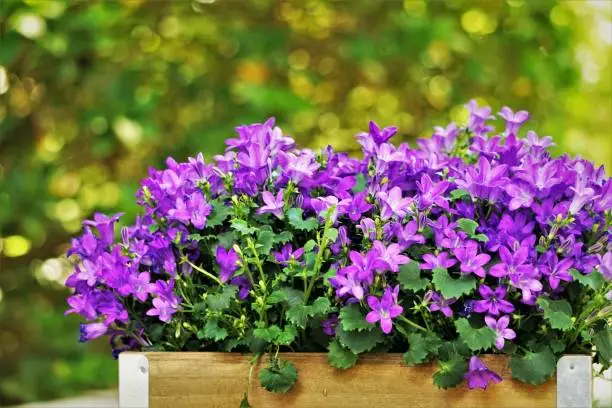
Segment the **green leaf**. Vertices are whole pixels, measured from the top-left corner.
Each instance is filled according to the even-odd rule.
[[[225,328],[219,327],[217,319],[212,319],[208,320],[204,327],[198,331],[197,335],[198,339],[209,339],[218,342],[222,340],[227,337],[228,333]]]
[[[385,339],[385,338],[381,331],[375,328],[371,328],[368,330],[356,331],[358,330],[350,331],[344,330],[340,324],[336,328],[336,335],[342,345],[348,348],[353,352],[359,354],[370,350]]]
[[[281,335],[282,331],[277,325],[273,325],[263,328],[256,328],[253,332],[254,336],[267,342],[271,343],[275,343],[278,337]]]
[[[316,243],[315,241],[311,239],[312,240],[307,241],[305,245],[304,246],[304,252],[306,252],[307,253],[312,251],[316,245]]]
[[[403,356],[404,361],[406,365],[410,366],[419,364],[425,361],[428,355],[427,346],[425,338],[423,335],[416,333],[410,333],[407,337],[409,344],[409,349]]]
[[[286,361],[279,362],[278,360],[272,361],[269,367],[260,370],[259,376],[260,382],[262,387],[271,392],[280,393],[286,393],[293,387],[297,380],[298,374],[296,367],[293,363]]]
[[[297,326],[303,329],[306,325],[309,313],[309,308],[301,303],[292,306],[288,308],[285,315],[287,320]]]
[[[366,178],[366,176],[362,173],[357,173],[355,177],[355,184],[352,189],[353,194],[354,193],[358,193],[364,191],[367,185]]]
[[[207,218],[206,223],[206,227],[213,227],[221,225],[227,218],[231,214],[233,210],[232,206],[225,205],[222,201],[216,199],[209,201],[209,204],[212,205],[212,210],[211,214]]]
[[[305,220],[303,220],[303,210],[300,208],[291,208],[287,213],[287,217],[290,224],[295,228],[299,230],[311,231],[317,228],[319,224],[316,218],[312,217]]]
[[[435,268],[433,271],[433,276],[432,281],[437,289],[445,299],[456,298],[471,293],[476,287],[477,280],[472,276],[463,275],[457,279],[452,278],[448,273],[447,269],[443,268]]]
[[[462,218],[457,221],[459,228],[465,232],[470,236],[474,235],[478,226],[477,222],[473,220],[465,218]]]
[[[328,298],[324,297],[319,297],[314,301],[312,305],[308,307],[308,313],[310,317],[313,317],[327,314],[330,309],[331,304]]]
[[[270,252],[274,243],[275,233],[271,230],[267,229],[263,229],[259,231],[257,242],[259,246],[258,252],[262,255],[268,255]]]
[[[277,290],[273,292],[267,297],[266,302],[268,304],[275,304],[287,301],[288,297],[287,293],[281,290]]]
[[[484,234],[476,234],[471,237],[481,242],[485,242],[485,243],[489,241],[489,238]]]
[[[433,376],[433,383],[439,388],[445,389],[453,387],[460,383],[463,379],[464,375],[467,371],[468,367],[466,360],[457,354],[454,354],[450,360],[439,360],[439,369]]]
[[[293,326],[286,326],[283,332],[279,334],[275,342],[279,345],[284,345],[286,346],[291,344],[295,339],[297,335],[297,329]]]
[[[545,347],[539,352],[529,352],[523,356],[513,356],[510,362],[510,367],[513,378],[530,384],[537,385],[544,383],[553,373],[555,370],[556,364],[556,360],[549,347]]]
[[[566,347],[565,343],[562,341],[558,339],[551,339],[549,343],[553,353],[561,353],[565,351]]]
[[[398,276],[398,280],[400,284],[403,289],[411,290],[416,292],[422,290],[426,288],[430,280],[420,277],[420,267],[418,263],[414,261],[412,261],[407,264],[402,265],[399,272]]]
[[[473,351],[477,351],[490,348],[495,343],[496,337],[496,333],[490,328],[486,326],[477,329],[473,328],[468,320],[464,318],[460,318],[455,321],[455,326],[459,334],[462,341]]]
[[[224,311],[229,308],[231,300],[235,298],[238,288],[232,285],[224,285],[220,293],[210,294],[206,297],[206,302],[211,310],[216,311]]]
[[[293,306],[298,305],[303,303],[304,293],[303,291],[289,287],[283,287],[279,290],[286,294],[287,299],[287,303],[290,307]]]
[[[341,324],[344,330],[350,331],[353,330],[358,330],[371,329],[373,326],[365,320],[365,316],[361,310],[360,306],[357,304],[350,304],[340,309],[339,315]]]
[[[600,290],[605,283],[605,279],[602,274],[598,271],[594,270],[589,275],[584,275],[576,269],[572,268],[570,272],[574,279],[578,281],[581,284],[589,287],[596,291]]]
[[[249,235],[255,233],[257,230],[257,228],[249,226],[247,222],[247,221],[239,219],[233,219],[231,222],[231,228],[239,232],[244,235]]]
[[[466,190],[461,189],[457,189],[450,192],[450,193],[453,200],[457,200],[462,198],[465,197],[469,197],[470,195],[470,193]]]
[[[537,304],[544,310],[544,317],[553,329],[558,329],[566,331],[573,327],[572,316],[572,308],[569,302],[565,300],[552,300],[541,297],[537,299]]]
[[[330,228],[325,231],[325,236],[329,241],[329,242],[333,243],[337,240],[339,232],[338,231],[336,228]]]
[[[612,363],[612,330],[609,326],[605,326],[596,331],[593,336],[592,341],[595,346],[597,351],[600,355],[601,358],[609,363]]]
[[[293,234],[289,231],[282,231],[274,236],[274,243],[283,244],[287,243],[293,239]]]
[[[336,339],[329,344],[328,361],[329,365],[336,368],[341,369],[347,369],[354,366],[358,359],[358,355],[349,350],[344,348]]]

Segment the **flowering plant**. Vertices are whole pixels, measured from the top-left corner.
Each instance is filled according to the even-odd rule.
[[[258,355],[268,352],[269,366],[260,371],[261,386],[273,392],[287,392],[297,380],[297,370],[290,361],[280,361],[278,351],[328,351],[329,365],[344,370],[356,364],[361,353],[403,351],[407,366],[435,360],[440,366],[433,379],[438,388],[454,387],[465,378],[470,389],[502,380],[477,357],[483,352],[508,354],[512,377],[536,385],[552,376],[557,357],[566,352],[593,354],[606,369],[612,358],[611,316],[612,274],[612,180],[586,159],[552,158],[547,150],[553,143],[550,137],[540,138],[531,130],[523,140],[516,135],[529,114],[502,108],[505,131],[495,132],[490,107],[479,107],[472,101],[467,106],[470,113],[468,126],[436,127],[432,138],[419,140],[417,148],[387,142],[397,131],[370,123],[369,132],[357,136],[364,158],[352,158],[329,147],[319,152],[299,148],[271,121],[237,128],[238,138],[228,139],[226,153],[205,164],[202,154],[183,163],[168,158],[166,170],[151,170],[136,196],[145,213],[122,229],[120,241],[114,240],[114,226],[122,215],[106,216],[99,214],[84,223],[83,235],[73,240],[69,255],[75,259],[74,271],[65,284],[75,292],[68,299],[69,313],[79,313],[90,322],[81,326],[81,342],[108,334],[115,353],[129,349],[166,351],[249,350]]]

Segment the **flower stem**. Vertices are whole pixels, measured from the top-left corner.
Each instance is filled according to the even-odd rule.
[[[405,316],[401,315],[400,314],[400,319],[406,323],[419,330],[424,332],[428,332],[428,329],[427,329],[412,321],[406,318]]]
[[[218,278],[202,268],[194,264],[190,261],[188,259],[184,259],[184,262],[188,263],[192,268],[198,271],[211,279],[217,283],[217,284],[222,285],[222,283]]]

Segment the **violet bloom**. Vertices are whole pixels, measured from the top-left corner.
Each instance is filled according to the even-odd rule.
[[[362,232],[364,236],[371,240],[377,239],[376,238],[377,234],[377,230],[375,222],[372,219],[368,218],[362,218],[359,225],[355,227],[361,229]]]
[[[407,248],[416,243],[421,244],[425,243],[425,239],[423,235],[419,234],[417,221],[411,220],[403,226],[399,222],[394,224],[393,232],[395,237],[397,237],[401,245]]]
[[[554,291],[558,287],[561,281],[571,282],[573,279],[569,271],[573,264],[572,260],[568,258],[559,261],[557,255],[554,251],[550,251],[542,257],[546,260],[546,264],[540,266],[540,269],[543,274],[548,276],[550,286]]]
[[[569,188],[575,193],[569,206],[569,213],[574,214],[578,213],[588,202],[590,202],[595,194],[594,189],[582,186],[578,186]]]
[[[533,303],[534,299],[534,292],[538,292],[542,291],[543,287],[542,283],[538,280],[539,276],[538,273],[534,270],[530,268],[529,270],[522,273],[517,273],[510,275],[510,281],[511,285],[522,290],[522,302],[529,304]]]
[[[387,287],[385,290],[383,295],[380,300],[374,296],[368,296],[367,301],[369,306],[372,310],[366,316],[366,321],[372,324],[379,322],[382,330],[385,334],[389,334],[391,332],[393,324],[392,319],[398,316],[403,312],[403,308],[397,304],[397,299],[394,297],[392,288]]]
[[[154,298],[152,302],[153,308],[148,310],[145,315],[152,316],[157,316],[162,321],[168,323],[172,319],[172,315],[176,312],[176,307],[169,302],[160,298]]]
[[[457,248],[454,252],[455,257],[461,262],[460,269],[462,273],[473,273],[481,278],[485,278],[486,273],[483,267],[485,265],[490,261],[491,257],[485,253],[478,254],[478,244],[474,241],[469,241],[461,247]]]
[[[529,119],[529,115],[527,111],[523,110],[515,113],[508,107],[503,107],[498,114],[506,120],[506,129],[505,131],[506,135],[514,134],[516,135],[521,125]]]
[[[376,195],[382,205],[381,216],[384,219],[389,219],[395,215],[402,219],[405,216],[412,201],[412,199],[402,197],[402,190],[396,186],[387,192],[383,190]]]
[[[555,145],[551,136],[545,136],[541,138],[537,136],[536,132],[532,131],[527,131],[527,142],[532,148],[536,148],[547,149],[547,148]]]
[[[469,362],[469,370],[464,376],[468,383],[468,388],[473,389],[477,388],[486,389],[490,382],[497,383],[503,380],[499,375],[487,368],[487,366],[476,356],[472,356]]]
[[[440,252],[437,256],[430,254],[424,254],[423,259],[425,262],[421,264],[421,269],[432,270],[438,268],[449,268],[456,264],[457,260],[449,257],[448,253],[444,252]]]
[[[506,193],[511,197],[508,208],[513,211],[519,208],[530,208],[533,203],[534,199],[535,193],[534,189],[530,186],[525,184],[509,184],[505,189]]]
[[[232,247],[228,250],[219,245],[216,251],[216,259],[220,269],[220,274],[221,282],[224,283],[228,281],[232,277],[234,273],[238,268],[238,263],[239,257],[235,250]]]
[[[420,191],[419,200],[419,206],[422,210],[434,204],[438,205],[439,207],[447,209],[448,207],[448,203],[446,199],[443,195],[445,191],[449,188],[450,184],[448,181],[442,181],[434,184],[428,174],[424,174],[418,182],[416,183]]]
[[[326,319],[321,322],[321,326],[323,333],[327,335],[328,336],[335,336],[336,332],[335,329],[339,322],[339,319],[337,315],[333,315]]]
[[[329,217],[330,220],[335,223],[339,216],[345,214],[346,210],[350,203],[350,199],[344,199],[340,200],[335,196],[328,196],[326,197],[321,197],[311,200],[311,206],[319,216],[325,218]],[[330,214],[330,211],[333,207],[333,210]]]
[[[514,311],[514,307],[511,302],[504,300],[507,291],[505,286],[501,285],[494,290],[493,290],[488,286],[483,284],[479,286],[479,292],[483,299],[474,302],[473,306],[473,310],[478,313],[489,313],[496,316],[500,314],[500,312],[506,313],[510,313]]]
[[[131,275],[128,280],[131,292],[135,298],[142,302],[145,302],[149,294],[152,290],[153,285],[150,282],[150,274],[147,272],[141,272],[143,273],[135,274]]]
[[[124,213],[119,213],[112,215],[114,216],[109,217],[104,214],[100,213],[94,213],[94,220],[87,220],[82,223],[86,225],[92,226],[98,230],[101,239],[103,243],[107,246],[112,244],[114,240],[114,225]]]
[[[402,253],[404,249],[397,244],[390,244],[387,248],[381,241],[375,241],[373,246],[379,253],[380,258],[388,264],[389,268],[392,272],[398,272],[400,265],[406,264],[410,262],[410,258],[404,255],[401,255],[401,251]]]
[[[321,165],[315,161],[312,153],[308,152],[304,152],[296,157],[290,154],[286,155],[289,157],[287,168],[287,172],[292,180],[298,184],[303,180],[311,178]]]
[[[276,197],[271,193],[265,190],[262,194],[262,198],[265,204],[264,206],[260,207],[257,211],[258,214],[269,213],[273,214],[278,218],[282,220],[284,217],[283,209],[284,205],[284,198],[283,196],[284,192],[282,189],[277,192]]]
[[[349,257],[352,262],[351,267],[356,268],[358,272],[358,278],[371,283],[376,271],[382,271],[390,269],[390,265],[381,257],[381,254],[378,248],[373,248],[364,255],[356,251],[350,251]]]
[[[599,266],[599,270],[602,274],[606,280],[612,280],[612,252],[607,252],[606,254],[597,256],[600,263]]]
[[[502,262],[492,266],[489,271],[489,274],[496,277],[501,278],[508,276],[519,275],[526,273],[530,273],[534,267],[530,264],[526,264],[528,253],[528,249],[526,246],[522,246],[515,252],[511,254],[510,250],[506,247],[502,245],[499,249],[499,254]]]
[[[350,205],[348,206],[347,211],[349,217],[353,222],[357,222],[361,218],[362,214],[368,212],[373,206],[366,201],[367,193],[365,192],[360,192],[354,196],[352,200]]]
[[[516,337],[516,333],[511,329],[507,329],[511,318],[507,315],[504,315],[497,320],[493,317],[489,316],[485,316],[485,321],[488,327],[495,331],[497,336],[495,342],[496,348],[500,350],[503,349],[505,343],[505,339],[511,340]]]
[[[429,310],[433,312],[438,311],[442,312],[445,316],[449,318],[453,316],[453,312],[450,306],[456,302],[456,298],[444,299],[442,295],[434,291],[428,291],[424,297],[424,301],[428,303],[431,302],[429,306]]]
[[[80,324],[80,329],[79,327],[80,333],[79,342],[84,342],[89,341],[102,336],[106,334],[108,330],[108,326],[103,323],[90,323],[88,324]]]
[[[293,252],[292,243],[288,243],[283,246],[279,252],[271,252],[277,262],[282,265],[288,265],[292,260],[295,261],[299,260],[302,256],[304,252],[304,248],[299,248],[294,251]]]
[[[469,118],[468,127],[473,130],[477,132],[482,129],[484,125],[486,120],[494,119],[495,117],[491,115],[491,107],[478,107],[476,100],[471,100],[465,106],[468,110],[470,115]]]
[[[247,276],[243,275],[232,278],[230,284],[239,288],[238,296],[240,300],[244,300],[248,297],[251,286],[250,282]]]
[[[337,296],[342,297],[349,294],[360,300],[364,298],[364,291],[363,282],[358,277],[359,270],[356,267],[350,266],[349,267],[341,268],[334,277],[330,278],[330,282],[336,287],[336,292]]]
[[[507,170],[507,165],[498,165],[492,168],[490,161],[484,157],[480,157],[477,168],[474,166],[469,166],[463,180],[458,178],[455,182],[458,186],[470,192],[472,196],[487,199],[494,200],[498,197],[494,189],[502,187],[506,181],[505,175]]]

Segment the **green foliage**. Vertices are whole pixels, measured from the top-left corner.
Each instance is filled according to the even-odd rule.
[[[451,277],[446,268],[435,268],[433,271],[433,276],[432,280],[437,290],[441,293],[443,297],[447,299],[455,297],[459,297],[463,295],[468,294],[476,288],[476,279],[472,276],[467,276],[463,275],[456,279]]]
[[[258,230],[256,227],[249,226],[247,222],[247,221],[239,219],[233,219],[231,222],[231,227],[235,230],[244,235],[250,235],[254,233]]]
[[[324,297],[319,297],[314,301],[312,305],[305,305],[302,303],[298,303],[291,306],[286,313],[286,319],[301,328],[305,328],[308,317],[314,317],[326,314],[329,310],[331,305],[328,299]]]
[[[570,272],[573,278],[578,281],[581,285],[587,286],[596,291],[598,291],[605,283],[605,279],[602,274],[598,271],[592,271],[589,275],[584,275],[577,270],[572,268]]]
[[[600,354],[601,357],[604,362],[608,361],[608,367],[612,362],[612,329],[609,325],[605,325],[597,330],[593,336],[593,343]]]
[[[398,280],[402,288],[407,290],[418,291],[422,290],[426,288],[429,282],[429,280],[420,277],[420,268],[418,263],[412,260],[410,263],[402,265],[399,272],[398,276]]]
[[[305,220],[303,218],[303,210],[300,208],[292,208],[287,212],[289,222],[293,227],[299,230],[311,231],[317,228],[319,224],[316,218],[312,217]]]
[[[455,353],[449,360],[441,360],[438,362],[439,366],[439,370],[433,375],[434,384],[439,388],[445,389],[453,387],[460,383],[463,379],[464,374],[467,372],[468,365],[466,359]]]
[[[216,199],[209,202],[209,204],[213,207],[211,214],[207,217],[206,226],[211,227],[217,226],[222,224],[232,212],[232,207]]]
[[[204,328],[198,331],[197,336],[200,339],[206,339],[213,340],[216,342],[220,341],[226,338],[228,334],[227,329],[220,327],[218,320],[214,319],[210,319],[212,320],[207,321]]]
[[[358,355],[354,353],[348,349],[344,347],[337,341],[333,341],[329,344],[328,361],[330,365],[336,368],[343,369],[347,369],[355,365],[358,359]]]
[[[424,336],[418,333],[410,333],[407,337],[409,344],[409,350],[403,354],[403,357],[405,364],[410,366],[419,364],[425,361],[428,355],[428,352],[426,340]]]
[[[336,328],[336,335],[341,344],[353,352],[358,354],[372,350],[375,346],[384,340],[384,336],[381,331],[376,329],[373,327],[367,330],[344,330],[340,324]]]
[[[462,218],[457,221],[459,228],[465,232],[470,236],[474,236],[477,226],[478,228],[478,223],[475,221],[470,219],[464,218]]]
[[[572,308],[569,302],[565,300],[552,300],[541,297],[537,299],[537,304],[543,309],[545,318],[553,329],[559,329],[565,331],[569,330],[573,327],[572,316]]]
[[[510,367],[513,378],[535,385],[542,384],[552,375],[555,370],[556,364],[556,360],[549,347],[542,347],[541,351],[537,352],[529,352],[522,356],[515,355],[511,358]]]
[[[496,334],[493,330],[486,326],[477,329],[473,328],[468,320],[464,318],[455,319],[455,326],[459,335],[461,340],[473,351],[486,350],[494,345],[496,338]]]
[[[231,300],[235,298],[238,288],[232,285],[224,285],[220,293],[212,294],[208,295],[206,299],[207,304],[210,309],[214,311],[224,311],[229,307]]]
[[[339,313],[340,321],[341,326],[342,324],[343,329],[348,331],[369,329],[373,326],[365,320],[365,316],[361,310],[358,304],[350,304],[341,308]]]
[[[295,366],[292,362],[286,361],[274,360],[270,362],[268,367],[260,370],[259,375],[260,382],[262,387],[271,392],[280,393],[287,393],[294,385],[298,378],[298,372]]]

